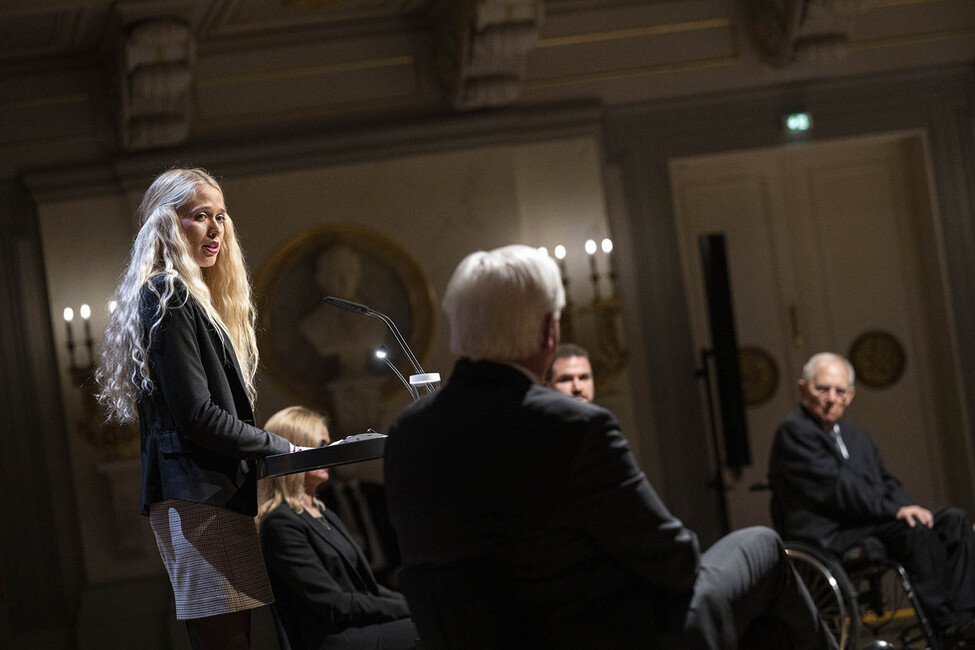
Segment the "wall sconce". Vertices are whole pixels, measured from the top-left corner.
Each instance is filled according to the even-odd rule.
[[[561,317],[562,341],[579,343],[589,350],[595,378],[601,392],[608,391],[613,379],[625,368],[627,356],[623,343],[620,319],[622,312],[622,304],[617,290],[615,261],[613,253],[613,242],[606,237],[599,244],[594,240],[588,240],[584,247],[588,258],[589,278],[592,288],[592,304],[576,307],[571,300],[570,280],[566,265],[567,249],[561,244],[554,247],[554,255],[559,267],[566,296],[566,304]],[[605,258],[605,269],[600,269],[599,257]],[[603,286],[608,284],[608,295],[603,297]],[[584,327],[587,321],[590,327]]]
[[[93,353],[93,342],[90,330],[90,322],[91,310],[89,304],[82,304],[79,310],[79,314],[84,324],[84,338],[83,343],[87,350],[88,363],[82,367],[76,363],[75,350],[76,346],[73,335],[72,324],[74,317],[74,310],[70,307],[66,307],[63,312],[63,317],[66,325],[67,345],[69,356],[69,369],[73,374],[73,379],[82,375],[78,373],[90,373],[94,366]]]
[[[78,427],[83,436],[109,459],[130,458],[137,456],[139,451],[139,439],[137,427],[129,424],[124,425],[107,421],[103,410],[96,397],[97,388],[94,379],[96,360],[94,352],[94,342],[91,332],[91,307],[83,303],[77,312],[82,322],[83,340],[75,341],[73,326],[75,315],[73,308],[67,307],[63,310],[66,332],[66,342],[69,364],[68,370],[73,385],[80,389],[82,401],[82,417],[78,423]],[[86,351],[85,361],[80,364],[75,351],[79,347]],[[109,311],[114,310],[114,302],[109,304]]]
[[[570,280],[566,268],[565,260],[567,252],[565,246],[560,244],[554,248],[554,254],[560,271],[565,297],[565,306],[562,311],[560,322],[561,334],[562,340],[571,341],[575,340],[575,333],[573,325],[573,306],[571,302],[571,294],[569,288]],[[542,249],[546,254],[548,250]]]

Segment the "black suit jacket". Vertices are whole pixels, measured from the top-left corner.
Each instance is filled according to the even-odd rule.
[[[357,542],[370,562],[371,567],[380,583],[395,589],[396,574],[401,564],[398,541],[395,532],[389,519],[384,486],[380,483],[372,481],[341,481],[333,478],[320,486],[316,496],[325,503],[326,507],[338,516]],[[372,541],[366,529],[372,523],[374,535]],[[347,508],[343,508],[339,495],[340,490],[344,496]],[[365,520],[364,514],[369,516],[369,522]]]
[[[887,471],[880,454],[870,437],[865,431],[845,422],[840,422],[840,433],[849,453],[849,459],[844,459],[829,433],[821,428],[817,420],[804,407],[799,407],[785,419],[776,432],[769,460],[769,479],[773,492],[778,523],[785,538],[808,541],[839,554],[870,534],[874,526],[880,523],[895,520],[899,507],[913,503],[896,478]]]
[[[162,276],[155,276],[140,292],[140,316],[149,336],[148,360],[154,389],[139,398],[142,473],[141,512],[148,515],[150,503],[171,498],[214,505],[252,516],[256,514],[256,473],[251,460],[289,451],[290,445],[286,439],[256,427],[242,375],[229,337],[220,338],[201,308],[179,280],[160,325],[149,335],[147,325],[154,322],[159,303],[157,293],[166,290]]]
[[[516,624],[530,632],[532,648],[646,647],[653,633],[681,620],[700,565],[697,537],[668,512],[637,465],[612,413],[596,405],[583,403],[532,382],[525,374],[508,365],[461,359],[444,389],[405,410],[389,431],[385,457],[385,482],[390,516],[398,534],[405,567],[441,567],[473,560],[488,568],[501,594],[524,619]]]
[[[327,510],[323,513],[331,530],[307,513],[298,514],[283,502],[261,520],[262,546],[276,601],[274,605],[294,649],[353,649],[372,646],[378,635],[369,625],[401,619],[410,615],[404,596],[378,584],[365,557],[337,516]],[[416,632],[411,632],[405,641],[412,644]]]

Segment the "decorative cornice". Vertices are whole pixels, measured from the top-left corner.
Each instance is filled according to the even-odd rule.
[[[539,39],[536,45],[537,49],[597,43],[640,38],[685,32],[724,28],[729,28],[733,25],[729,18],[722,17],[710,19],[647,26],[643,27],[586,33],[567,36],[543,38]]]
[[[510,105],[519,98],[521,82],[525,74],[527,54],[535,47],[544,12],[542,0],[457,0],[439,23],[437,31],[437,64],[449,103],[454,109],[463,110]]]
[[[186,141],[189,136],[191,124],[191,90],[196,53],[196,41],[188,25],[176,18],[161,17],[141,21],[130,26],[122,33],[119,58],[120,94],[119,132],[122,148],[133,151],[178,145]]]
[[[850,34],[854,26],[857,15],[867,10],[871,0],[743,0],[743,9],[749,30],[763,60],[770,65],[778,67],[786,66],[798,61],[842,60],[846,57]]]
[[[23,173],[21,177],[36,200],[45,202],[117,193],[121,191],[142,191],[154,175],[178,161],[182,164],[202,164],[230,177],[296,170],[311,167],[438,152],[446,150],[548,139],[600,135],[604,108],[596,102],[584,103],[474,114],[447,115],[377,128],[346,129],[338,131],[324,130],[314,135],[231,143],[223,141],[201,146],[134,153],[109,163],[34,170]]]

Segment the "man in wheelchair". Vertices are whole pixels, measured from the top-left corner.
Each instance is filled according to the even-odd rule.
[[[972,562],[973,540],[972,525],[966,513],[955,507],[933,512],[915,503],[885,466],[881,456],[867,432],[840,419],[854,397],[854,369],[847,359],[833,353],[819,353],[806,362],[798,387],[801,405],[785,419],[776,432],[770,457],[769,474],[780,531],[785,539],[808,542],[840,556],[869,536],[881,540],[889,557],[901,563],[907,571],[923,609],[941,638],[957,641],[975,639],[975,567]]]

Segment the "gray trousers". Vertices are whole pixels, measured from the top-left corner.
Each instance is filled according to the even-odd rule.
[[[736,531],[720,539],[701,556],[701,567],[682,629],[664,635],[654,647],[670,647],[685,650],[766,650],[824,650],[837,648],[837,643],[821,621],[811,598],[792,567],[779,536],[769,528],[754,527]]]

